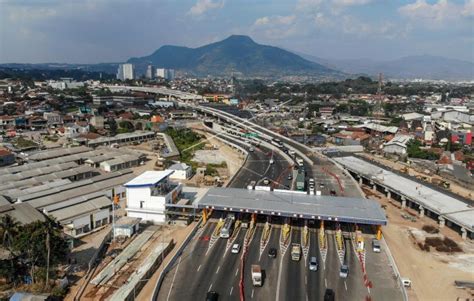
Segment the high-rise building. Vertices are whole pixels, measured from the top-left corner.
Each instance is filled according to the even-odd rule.
[[[157,68],[156,71],[156,77],[160,77],[164,79],[166,78],[166,73],[167,75],[166,69],[162,68]]]
[[[175,70],[173,69],[157,68],[156,71],[156,76],[159,77],[164,78],[162,79],[173,80],[175,77]]]
[[[152,65],[148,65],[147,68],[145,75],[145,76],[147,79],[151,79],[154,78],[154,67]]]
[[[118,68],[117,75],[117,79],[122,80],[126,80],[128,79],[133,80],[134,78],[134,65],[132,64],[127,64],[129,63],[125,64],[120,64]]]

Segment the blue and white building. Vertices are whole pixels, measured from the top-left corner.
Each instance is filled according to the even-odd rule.
[[[147,171],[135,178],[125,184],[127,196],[127,204],[126,209],[128,217],[140,218],[144,222],[162,223],[166,222],[165,204],[175,203],[181,194],[183,186],[179,183],[174,183],[169,180],[170,175],[175,171],[169,170],[162,171]]]

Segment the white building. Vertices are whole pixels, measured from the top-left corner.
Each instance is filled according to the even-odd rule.
[[[391,140],[383,145],[383,152],[386,153],[400,155],[406,155],[407,153],[407,144],[412,138],[411,136],[407,135],[397,135]]]
[[[67,138],[75,138],[82,134],[85,134],[89,132],[89,125],[85,126],[83,126],[76,124],[71,124],[64,126],[64,136]]]
[[[192,167],[184,163],[177,163],[172,165],[167,169],[175,171],[174,172],[170,177],[172,179],[181,180],[185,180],[191,177],[192,175]]]
[[[154,67],[152,65],[148,65],[147,68],[145,75],[146,78],[148,79],[152,79],[154,76]]]
[[[175,77],[175,70],[173,69],[157,68],[156,71],[156,77],[160,77],[169,80],[173,80]]]
[[[126,79],[133,80],[134,78],[134,65],[132,64],[127,64],[129,63],[125,64],[120,64],[118,68],[117,75],[117,79],[122,80],[128,80]]]
[[[147,171],[125,184],[127,196],[127,207],[126,205],[127,216],[131,217],[140,218],[144,221],[149,221],[155,223],[162,223],[166,221],[165,209],[165,204],[170,203],[175,203],[182,191],[182,185],[180,184],[170,182],[169,177],[175,171],[169,170],[163,171]]]

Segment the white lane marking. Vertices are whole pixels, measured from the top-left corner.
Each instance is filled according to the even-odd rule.
[[[277,282],[276,295],[276,299],[274,300],[279,301],[280,299],[280,291],[281,279],[282,273],[283,259],[283,255],[284,254],[280,255],[280,260],[278,276]]]
[[[176,270],[174,275],[172,281],[169,292],[167,297],[167,301],[169,300],[170,296],[175,280],[180,264],[182,257],[180,256]]]
[[[197,271],[199,271],[202,265],[202,264],[198,267]]]
[[[327,279],[325,277],[325,286],[327,289]]]
[[[251,297],[253,300],[254,293],[254,289],[252,289]]]
[[[347,292],[347,285],[345,280],[344,283],[345,289]]]
[[[212,285],[212,282],[208,290],[209,291],[211,291],[213,283]]]
[[[233,287],[231,287],[229,295],[232,295],[233,289]]]
[[[235,276],[237,276],[239,269],[237,269],[235,273]]]
[[[307,276],[305,274],[305,285],[307,285]]]
[[[219,266],[216,271],[216,275],[219,271],[220,269],[220,266]]]

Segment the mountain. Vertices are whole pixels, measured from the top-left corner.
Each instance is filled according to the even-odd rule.
[[[300,75],[317,76],[340,77],[342,73],[314,62],[309,61],[291,52],[276,47],[258,44],[247,36],[233,35],[221,41],[196,48],[192,48],[166,45],[160,48],[149,56],[128,59],[128,62],[135,64],[138,71],[143,72],[148,64],[163,68],[172,68],[200,76],[213,75],[229,75],[233,73],[239,73],[245,76],[277,76]]]
[[[330,68],[336,69],[353,74],[366,74],[374,76],[382,72],[386,78],[399,79],[413,79],[417,78],[437,80],[474,80],[474,63],[472,62],[436,56],[427,55],[409,56],[387,61],[378,61],[370,59],[335,60],[318,58],[314,56],[301,54],[302,57]]]

